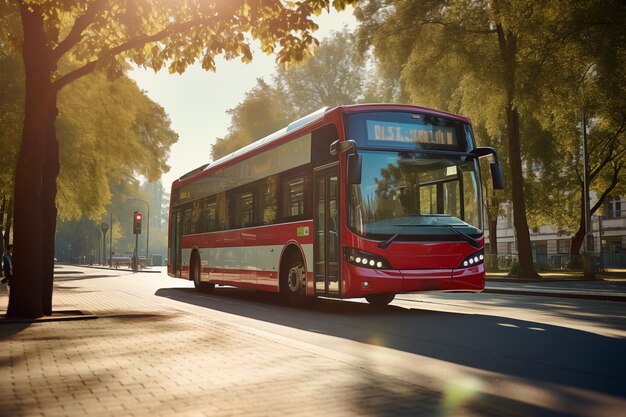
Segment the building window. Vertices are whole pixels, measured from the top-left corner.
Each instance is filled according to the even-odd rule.
[[[621,217],[621,197],[613,197],[611,198],[610,198],[607,204],[607,218],[617,218]]]
[[[558,240],[557,241],[557,253],[560,254],[565,254],[569,253],[570,246],[571,244],[569,239],[560,239]]]
[[[510,254],[516,254],[517,252],[516,242],[515,241],[513,242],[507,242],[507,253]]]
[[[508,227],[513,227],[514,225],[514,217],[513,208],[509,206],[506,210],[507,210],[506,217],[506,223]]]

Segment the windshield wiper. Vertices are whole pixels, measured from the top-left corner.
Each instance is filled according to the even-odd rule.
[[[473,247],[478,248],[480,247],[480,241],[464,233],[459,230],[455,229],[453,225],[447,225],[447,229],[448,228],[459,235],[460,236]]]
[[[414,223],[418,220],[417,219],[421,218],[421,215],[415,215],[415,217],[410,223],[402,225],[402,224],[395,226],[402,227],[398,232],[390,237],[390,238],[383,242],[379,242],[377,246],[378,248],[385,249],[391,245],[395,240],[406,228],[407,227],[415,227],[424,226],[422,225],[418,225]]]
[[[411,223],[395,225],[402,228],[399,232],[391,236],[390,238],[383,242],[378,243],[378,247],[382,249],[388,248],[407,227],[443,227],[447,228],[462,237],[464,241],[465,241],[475,248],[480,248],[480,241],[459,230],[455,229],[455,225],[443,225],[421,224],[416,224],[412,222]]]

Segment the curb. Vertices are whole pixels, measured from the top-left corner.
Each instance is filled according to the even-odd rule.
[[[104,266],[81,265],[77,265],[83,268],[95,269],[104,270],[114,271],[125,272],[136,272],[129,268],[116,268]],[[159,273],[162,271],[153,269],[144,268],[138,270],[137,273]]]
[[[34,319],[26,318],[8,318],[4,315],[0,320],[0,325],[31,323],[53,322],[58,321],[69,321],[98,319],[98,316],[91,313],[92,312],[77,310],[61,310],[52,312],[52,315]]]
[[[516,289],[486,288],[485,288],[483,292],[488,293],[500,294],[517,295],[542,296],[543,297],[570,298],[590,300],[605,301],[626,302],[626,295],[590,293],[571,292],[561,291],[530,290]]]

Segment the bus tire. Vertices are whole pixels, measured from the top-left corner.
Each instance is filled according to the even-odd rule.
[[[288,303],[293,306],[307,306],[311,300],[306,295],[306,268],[301,256],[298,254],[293,253],[288,255],[288,256],[281,271],[281,292]]]
[[[370,295],[365,297],[369,304],[373,305],[374,306],[385,306],[392,302],[395,297],[395,293],[385,293],[383,294],[378,294]]]
[[[204,282],[200,281],[201,273],[201,264],[199,256],[194,252],[191,259],[190,278],[193,280],[195,289],[200,292],[207,293],[212,292],[216,284]]]

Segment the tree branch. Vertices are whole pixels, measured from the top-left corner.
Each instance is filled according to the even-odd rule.
[[[436,19],[430,19],[424,20],[417,21],[425,26],[429,24],[434,25],[439,25],[445,27],[452,27],[456,30],[466,33],[475,34],[493,34],[498,31],[495,29],[474,29],[466,28],[461,25],[457,22],[449,23],[442,20]]]
[[[84,31],[94,20],[96,16],[104,7],[106,3],[106,0],[95,0],[87,9],[84,14],[78,17],[75,21],[74,25],[69,33],[62,42],[61,41],[53,51],[53,58],[57,61],[82,39],[82,35]]]
[[[127,51],[141,47],[149,43],[158,41],[163,39],[170,35],[183,32],[201,24],[209,22],[211,19],[203,17],[184,22],[171,25],[159,32],[149,35],[145,35],[130,39],[124,43],[110,49],[101,52],[98,58],[62,76],[53,83],[54,89],[60,90],[68,84],[92,72],[99,65],[111,58]]]
[[[606,199],[616,186],[617,186],[618,182],[619,174],[621,170],[621,166],[615,166],[610,186],[605,189],[605,190],[599,198],[595,205],[589,210],[591,214],[595,213],[604,203]]]
[[[624,152],[623,148],[622,150],[616,149],[615,144],[618,139],[620,134],[624,131],[625,127],[625,121],[622,119],[622,123],[613,135],[609,138],[605,147],[606,151],[605,157],[603,159],[590,173],[590,179],[592,180],[600,173],[603,168],[611,162],[618,160]]]

